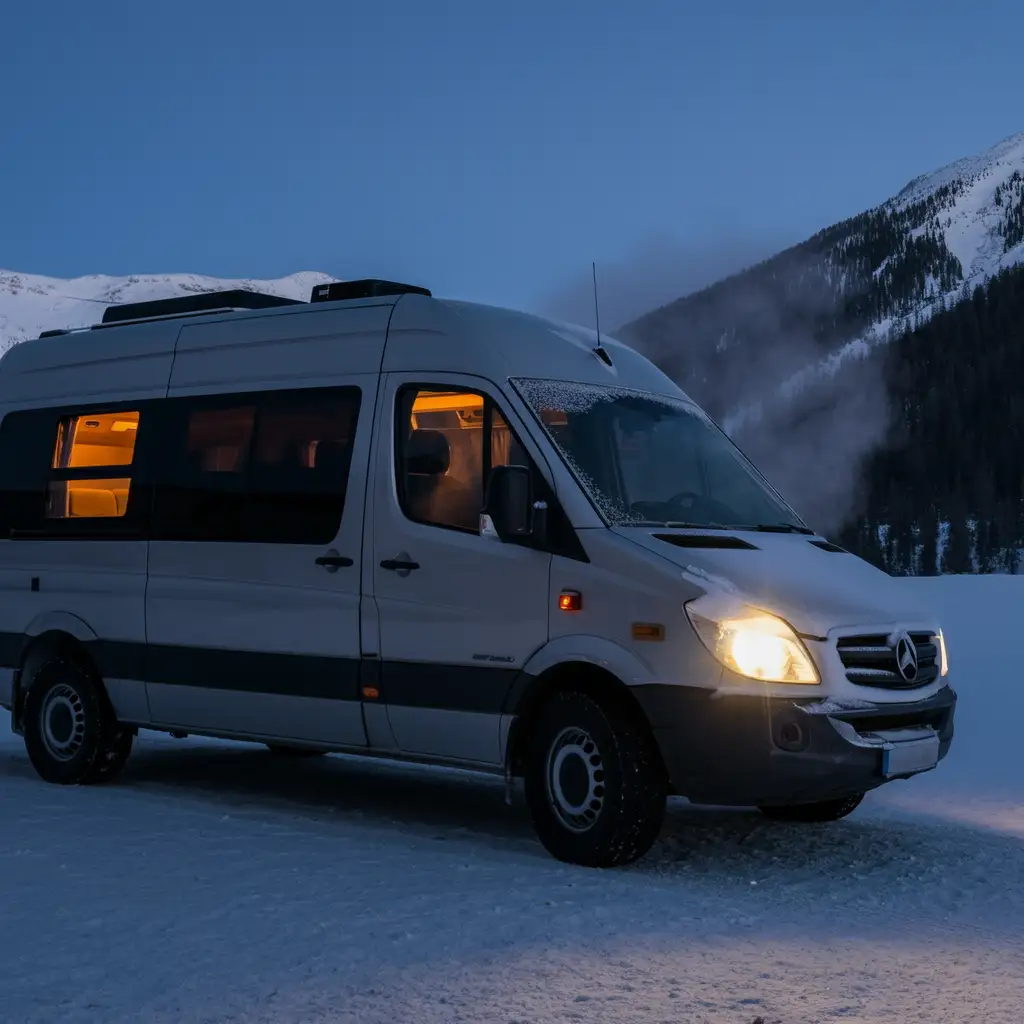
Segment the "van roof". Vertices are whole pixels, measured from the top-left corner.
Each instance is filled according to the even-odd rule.
[[[48,335],[13,346],[0,359],[0,403],[20,403],[18,379],[56,371],[68,386],[89,368],[126,359],[161,364],[171,357],[186,324],[191,335],[193,326],[260,321],[268,326],[267,318],[309,316],[319,319],[318,335],[325,334],[325,319],[368,307],[390,307],[384,320],[388,339],[381,371],[465,372],[498,381],[518,376],[541,377],[625,386],[686,398],[675,383],[641,355],[613,337],[601,335],[601,345],[610,359],[604,360],[597,351],[597,334],[588,328],[506,308],[438,298],[419,286],[370,279],[318,287],[307,303],[254,293],[213,293],[112,308],[100,325]],[[259,330],[218,331],[218,348],[259,344]]]

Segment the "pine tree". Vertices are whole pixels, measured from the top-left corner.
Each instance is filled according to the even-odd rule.
[[[957,574],[971,573],[973,569],[970,548],[970,535],[965,517],[959,515],[950,518],[946,546],[943,553],[942,573]]]
[[[926,576],[934,576],[938,571],[937,560],[938,523],[933,511],[929,509],[922,518],[919,529],[919,534],[921,546],[919,573]]]

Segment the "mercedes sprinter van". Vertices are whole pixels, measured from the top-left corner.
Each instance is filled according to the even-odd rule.
[[[538,837],[554,857],[584,865],[613,866],[642,856],[657,838],[670,793],[697,803],[758,807],[770,818],[814,822],[846,816],[875,787],[934,768],[950,749],[955,703],[939,621],[887,575],[814,533],[697,405],[647,359],[613,339],[518,312],[434,298],[423,288],[379,280],[318,285],[308,303],[239,291],[109,308],[91,329],[52,332],[9,349],[0,362],[0,694],[38,775],[51,783],[102,783],[122,769],[139,728],[250,741],[295,754],[333,751],[468,768],[521,779]]]

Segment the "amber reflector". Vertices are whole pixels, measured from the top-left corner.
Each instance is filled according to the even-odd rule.
[[[656,623],[633,623],[632,628],[632,635],[634,640],[655,641],[660,641],[664,639],[664,625]]]

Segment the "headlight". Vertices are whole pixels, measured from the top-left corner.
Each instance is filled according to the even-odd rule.
[[[949,667],[946,647],[942,630],[940,629],[938,633],[938,638],[940,658],[940,676],[947,676]]]
[[[737,601],[708,594],[683,605],[687,615],[697,635],[713,656],[729,669],[745,677],[767,682],[799,684],[818,684],[820,679],[809,652],[788,624],[775,616]]]

